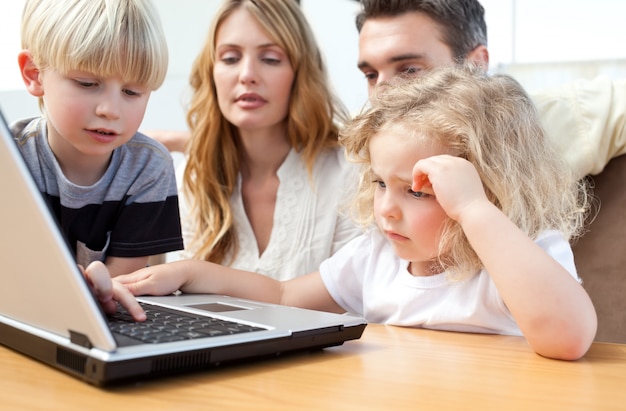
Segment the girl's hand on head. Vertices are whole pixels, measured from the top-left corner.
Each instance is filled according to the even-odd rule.
[[[488,200],[478,173],[473,164],[462,158],[449,155],[437,155],[417,161],[413,169],[413,180],[412,191],[421,191],[425,188],[431,187],[438,202],[449,217],[457,221],[461,220],[464,212],[469,206]]]

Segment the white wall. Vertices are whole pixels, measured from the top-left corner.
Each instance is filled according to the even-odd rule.
[[[626,2],[619,0],[596,0],[592,3],[566,0],[480,0],[486,10],[492,71],[508,70],[521,76],[520,80],[528,89],[569,80],[573,76],[593,76],[599,73],[626,77],[626,30],[622,30],[622,20],[626,13]],[[161,14],[170,50],[170,65],[167,79],[162,88],[153,94],[142,128],[185,128],[184,105],[187,94],[187,78],[190,67],[203,41],[211,18],[221,0],[153,0]],[[366,84],[362,74],[356,69],[358,36],[353,20],[359,6],[354,0],[301,0],[302,7],[312,25],[324,53],[334,87],[351,111],[360,109],[366,98]],[[19,49],[19,22],[24,0],[2,1],[0,8],[0,104],[10,120],[27,115],[36,115],[38,111],[36,99],[26,93],[18,73],[15,57]],[[592,60],[597,63],[583,66],[569,63]]]

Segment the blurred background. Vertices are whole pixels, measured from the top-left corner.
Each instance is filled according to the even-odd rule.
[[[506,72],[515,76],[530,92],[562,84],[577,78],[593,78],[600,75],[612,77],[626,77],[626,29],[622,27],[626,9],[626,0],[597,0],[590,2],[563,0],[480,0],[485,10],[488,29],[491,72]],[[170,49],[170,62],[168,76],[163,86],[151,98],[142,128],[186,129],[185,107],[188,96],[187,80],[191,65],[202,44],[210,21],[221,0],[153,0],[160,12]],[[356,67],[358,35],[353,20],[360,6],[355,0],[300,0],[301,5],[311,24],[324,53],[331,79],[339,96],[352,112],[358,111],[367,99],[365,78]],[[24,0],[10,0],[0,5],[0,105],[10,121],[39,113],[36,99],[27,93],[19,75],[16,56],[19,50],[19,23]]]

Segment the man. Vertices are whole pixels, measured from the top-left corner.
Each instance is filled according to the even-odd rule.
[[[359,34],[359,55],[358,66],[367,79],[369,93],[379,84],[398,75],[418,75],[424,71],[438,66],[469,62],[488,68],[487,30],[484,18],[484,9],[477,0],[361,0],[363,10],[357,15],[356,23]],[[581,80],[563,87],[548,90],[532,96],[548,134],[579,176],[600,173],[611,158],[626,153],[626,92],[626,80],[612,81],[605,79],[598,79],[591,81]]]

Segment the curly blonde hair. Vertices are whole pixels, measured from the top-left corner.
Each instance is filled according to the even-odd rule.
[[[226,0],[216,14],[201,52],[194,64],[190,79],[193,92],[187,117],[191,133],[191,138],[186,148],[188,160],[184,174],[183,187],[184,193],[190,200],[194,236],[188,247],[196,258],[224,264],[235,258],[238,250],[237,238],[233,225],[233,215],[229,200],[235,187],[240,167],[237,129],[225,119],[219,109],[213,73],[216,59],[216,36],[222,22],[236,10],[244,7],[268,33],[271,38],[285,51],[295,74],[286,121],[289,143],[303,157],[310,173],[319,154],[329,148],[338,146],[338,127],[348,119],[347,111],[332,92],[320,51],[311,29],[297,3],[292,0]]]
[[[369,144],[371,137],[393,127],[401,127],[410,136],[425,136],[471,162],[477,169],[488,197],[506,216],[531,238],[535,238],[542,231],[553,229],[559,230],[570,240],[581,233],[589,204],[589,197],[585,183],[577,179],[546,137],[533,103],[518,82],[508,75],[487,75],[477,67],[462,66],[437,69],[418,79],[399,79],[387,84],[372,97],[370,107],[345,127],[341,133],[340,141],[353,161],[363,164],[358,194],[352,206],[353,216],[364,226],[374,222],[373,203],[375,187],[372,183]],[[445,223],[439,246],[440,253],[439,262],[443,268],[460,277],[484,266],[473,250],[458,223],[450,219]]]

